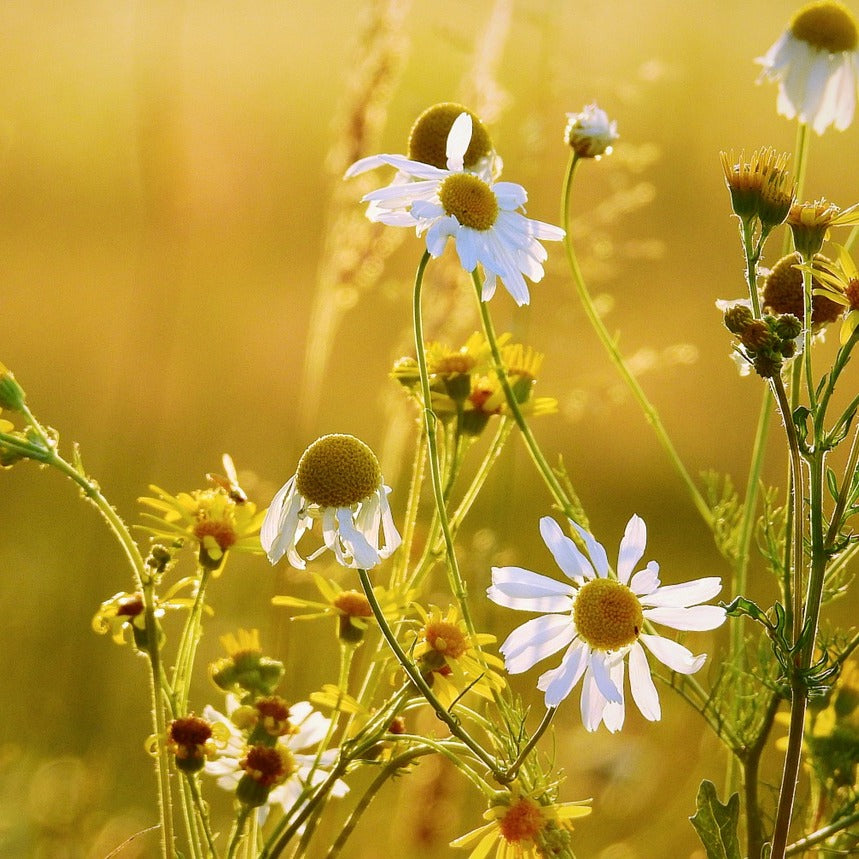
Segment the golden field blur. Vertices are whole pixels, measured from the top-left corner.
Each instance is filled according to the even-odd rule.
[[[566,151],[562,141],[565,114],[595,100],[617,120],[621,138],[610,158],[580,166],[573,191],[575,239],[589,284],[693,475],[711,468],[744,479],[757,417],[761,380],[738,377],[715,300],[743,294],[743,263],[718,151],[770,145],[791,152],[795,125],[775,115],[775,86],[757,85],[755,64],[796,8],[786,2],[455,2],[109,2],[33,2],[0,6],[0,190],[3,200],[0,308],[0,359],[16,373],[38,418],[59,431],[62,445],[80,442],[84,463],[125,519],[134,521],[150,482],[173,492],[201,487],[228,450],[251,497],[264,507],[310,441],[327,432],[353,432],[378,450],[396,516],[402,512],[411,464],[414,413],[388,374],[394,359],[410,353],[411,280],[424,246],[412,236],[379,236],[384,269],[349,258],[363,180],[341,183],[342,170],[355,158],[375,152],[402,152],[414,116],[436,101],[462,100],[483,116],[504,159],[505,176],[529,189],[528,216],[556,223]],[[60,476],[24,463],[0,474],[0,684],[0,857],[101,857],[155,820],[155,783],[144,743],[151,730],[144,664],[89,628],[99,602],[130,586],[120,553],[96,514]],[[551,461],[562,455],[597,537],[613,552],[629,516],[638,512],[649,525],[647,557],[659,559],[666,583],[728,572],[645,421],[606,361],[577,301],[558,248],[551,247],[546,279],[531,289],[531,307],[518,309],[502,289],[492,302],[496,326],[547,354],[536,393],[558,397],[560,412],[532,424]],[[561,798],[594,797],[595,813],[577,825],[573,843],[580,859],[704,857],[689,821],[699,780],[724,781],[725,758],[695,712],[663,687],[664,719],[652,725],[631,712],[622,734],[585,733],[574,695],[556,720],[554,753],[568,776]],[[286,662],[288,695],[298,700],[335,678],[336,641],[325,623],[295,627],[270,598],[288,590],[310,594],[309,576],[240,556],[215,583],[199,665],[220,655],[217,634],[257,626],[266,649]],[[477,825],[481,810],[454,771],[432,761],[390,786],[352,838],[349,858],[457,856],[446,843]],[[519,563],[549,573],[552,561],[539,539],[537,519],[554,511],[519,440],[510,445],[461,535],[463,568],[474,593],[486,588],[490,565]],[[846,205],[859,199],[859,174],[843,167],[859,141],[855,127],[812,138],[806,194]],[[457,344],[479,325],[468,285],[426,282],[427,337]],[[477,619],[502,639],[514,622],[487,603]],[[125,847],[118,857],[155,856],[158,840],[149,835]],[[772,600],[775,588],[752,570],[752,596]],[[200,710],[214,693],[201,672],[192,701]],[[727,637],[698,636],[714,662]],[[767,480],[782,482],[785,463],[772,456]],[[531,673],[511,680],[515,691],[531,695]],[[855,602],[835,610],[855,618]]]

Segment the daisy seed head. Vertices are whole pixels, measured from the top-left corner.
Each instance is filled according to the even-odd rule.
[[[381,483],[381,470],[377,459],[370,447],[352,435],[342,434],[331,434],[319,438],[307,448],[299,461],[296,476],[296,486],[301,495],[310,503],[325,508],[348,508],[372,496],[378,489]]]
[[[833,53],[856,50],[857,44],[857,23],[850,10],[841,3],[830,0],[823,0],[805,6],[797,12],[790,24],[790,30],[794,37],[807,43],[816,49]]]
[[[274,695],[257,699],[254,703],[258,716],[258,722],[268,735],[276,737],[291,733],[293,729],[289,722],[290,711],[286,701],[280,696]]]
[[[447,158],[446,149],[448,135],[455,120],[463,113],[469,114],[472,121],[472,136],[464,157],[464,165],[466,169],[473,169],[484,159],[492,155],[493,147],[489,133],[476,115],[463,106],[455,103],[439,103],[425,110],[414,123],[409,134],[408,151],[409,159],[431,165],[442,169],[446,167]]]
[[[596,578],[586,583],[579,591],[574,605],[573,620],[580,635],[594,650],[616,650],[634,643],[640,634],[644,620],[642,607],[637,597],[628,587],[615,580],[606,578]]]
[[[440,202],[446,213],[455,217],[462,226],[469,227],[479,231],[489,230],[495,223],[499,212],[499,207],[497,197],[488,184],[473,174],[465,173],[454,173],[443,181],[439,190]]]

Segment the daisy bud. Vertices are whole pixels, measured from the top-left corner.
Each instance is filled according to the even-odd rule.
[[[744,305],[733,305],[726,310],[724,316],[724,323],[730,332],[737,335],[741,334],[747,325],[753,321],[753,316],[750,308]]]
[[[25,392],[17,382],[12,373],[5,365],[0,362],[0,408],[5,408],[15,411],[22,411],[25,403]]]
[[[581,113],[568,113],[565,131],[565,141],[573,150],[578,157],[598,159],[604,154],[610,154],[612,150],[612,143],[618,138],[616,121],[609,121],[608,115],[594,103],[585,107]]]

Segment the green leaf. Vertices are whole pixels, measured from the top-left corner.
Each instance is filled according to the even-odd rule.
[[[700,785],[696,800],[697,810],[695,815],[690,818],[706,851],[707,859],[741,859],[737,830],[739,814],[739,795],[735,792],[724,805],[719,802],[714,784],[705,779]]]

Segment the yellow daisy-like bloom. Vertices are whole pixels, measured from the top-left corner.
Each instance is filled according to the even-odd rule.
[[[840,334],[840,341],[842,345],[846,344],[859,326],[859,269],[845,247],[832,243],[837,252],[837,260],[833,262],[824,257],[816,257],[811,267],[804,265],[796,266],[801,270],[809,270],[816,280],[816,287],[813,292],[815,297],[820,296],[847,308],[847,314],[842,323]]]
[[[791,208],[786,222],[791,229],[796,249],[803,257],[810,258],[820,251],[829,229],[836,226],[850,226],[859,224],[859,204],[855,204],[843,210],[822,198],[813,202],[795,203]]]
[[[120,645],[128,643],[133,639],[138,647],[145,647],[145,623],[143,594],[120,592],[102,603],[91,622],[92,630],[99,634],[110,634],[114,642]],[[193,605],[193,593],[198,584],[195,578],[184,578],[177,582],[160,598],[156,599],[155,614],[157,619],[163,617],[167,610],[188,609]],[[191,597],[178,597],[179,593],[186,588],[192,591]],[[213,610],[207,606],[204,610],[211,614]]]
[[[589,800],[563,803],[546,803],[527,794],[515,790],[505,794],[484,813],[484,818],[490,822],[450,842],[452,847],[466,849],[473,848],[468,859],[485,859],[493,854],[498,859],[543,859],[547,857],[556,856],[569,849],[570,834],[573,829],[572,820],[590,815]]]
[[[822,0],[804,5],[792,19],[788,28],[763,57],[756,60],[763,68],[761,77],[779,82],[777,109],[779,114],[811,126],[820,135],[832,124],[839,130],[845,130],[852,123],[859,87],[859,57],[856,19],[844,4],[830,0]]]
[[[272,604],[306,611],[307,613],[293,615],[293,620],[308,620],[332,616],[338,620],[338,636],[341,641],[354,644],[360,643],[369,625],[373,620],[372,610],[366,596],[361,591],[345,589],[337,582],[313,573],[312,578],[324,601],[307,600],[288,595],[274,596]],[[378,585],[373,590],[386,618],[393,622],[406,616],[414,596],[414,590],[402,595]]]
[[[160,539],[192,541],[197,545],[200,564],[210,570],[218,571],[229,551],[261,554],[259,531],[265,516],[265,511],[257,511],[256,505],[221,485],[208,489],[180,493],[174,496],[157,486],[151,484],[150,489],[157,497],[140,497],[139,502],[153,510],[158,514],[144,513],[143,518],[152,523],[143,529]]]
[[[473,333],[460,349],[456,350],[443,343],[431,342],[425,348],[433,411],[440,417],[459,417],[462,429],[468,435],[478,436],[491,417],[510,413],[504,392],[494,369],[490,348],[482,333]],[[557,400],[549,397],[532,397],[532,391],[545,356],[528,346],[510,342],[511,334],[505,333],[498,338],[503,366],[522,413],[533,415],[557,413]],[[396,362],[392,375],[421,403],[416,364],[411,358]]]
[[[494,693],[503,688],[505,682],[495,669],[504,669],[503,661],[498,657],[481,651],[482,646],[495,643],[496,637],[489,634],[479,633],[472,637],[468,632],[457,607],[451,605],[446,611],[431,605],[429,613],[416,603],[415,608],[422,619],[422,625],[416,634],[416,643],[412,653],[414,658],[437,698],[445,708],[449,708],[458,697],[467,689],[490,701]]]

